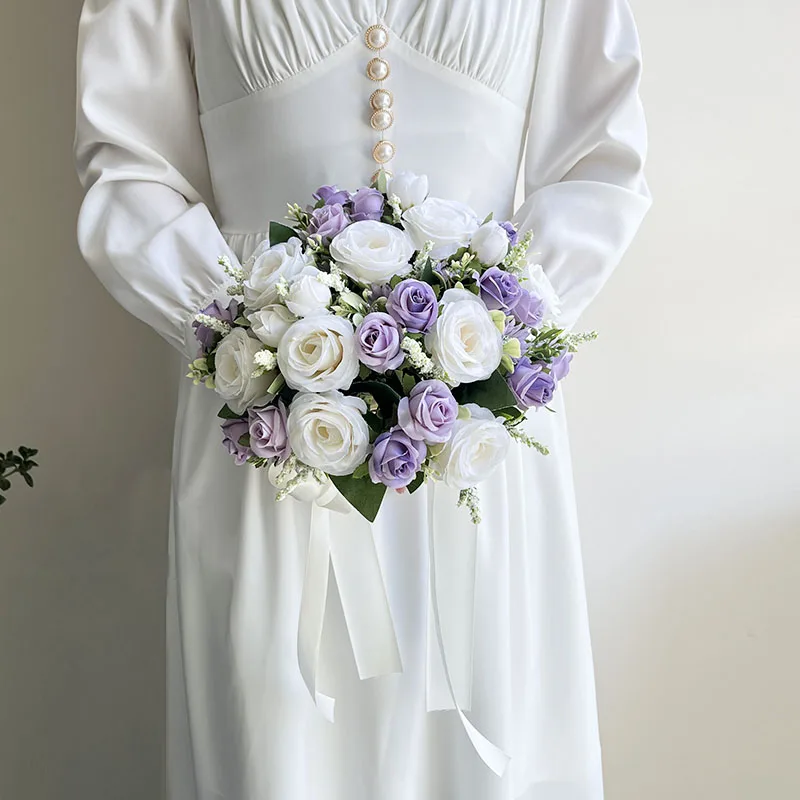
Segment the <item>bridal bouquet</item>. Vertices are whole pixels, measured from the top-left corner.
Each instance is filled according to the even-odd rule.
[[[524,433],[521,425],[529,409],[546,408],[569,369],[576,347],[594,334],[571,334],[557,326],[558,298],[541,268],[527,260],[531,234],[520,237],[511,223],[480,219],[463,203],[428,196],[428,178],[407,173],[391,178],[381,171],[374,184],[351,193],[334,186],[320,187],[309,207],[289,205],[289,226],[272,222],[268,236],[241,269],[219,259],[232,281],[229,304],[216,301],[197,315],[194,324],[201,351],[188,376],[214,390],[226,403],[221,410],[223,442],[237,463],[266,469],[281,499],[305,487],[335,487],[366,518],[374,521],[387,489],[414,491],[428,479],[441,480],[460,491],[460,502],[479,520],[477,486],[502,463],[514,438],[547,454],[546,448]]]

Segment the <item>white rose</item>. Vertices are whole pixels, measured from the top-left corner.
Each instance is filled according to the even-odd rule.
[[[469,418],[460,418],[456,421],[451,437],[436,460],[438,469],[447,485],[457,489],[472,488],[489,477],[507,456],[511,442],[511,438],[504,424],[490,410],[474,404],[469,404],[461,408],[469,411]]]
[[[406,229],[411,236],[417,249],[421,249],[427,241],[432,241],[435,245],[431,255],[433,259],[442,259],[454,254],[459,248],[467,246],[480,225],[480,221],[474,211],[466,205],[459,202],[429,197],[421,204],[414,207],[403,213],[403,221]]]
[[[438,319],[425,338],[425,345],[436,363],[447,372],[450,378],[459,383],[468,383],[487,379],[499,366],[503,353],[502,335],[480,298],[465,289],[449,289],[443,295]]]
[[[321,315],[303,319],[294,323],[284,335],[278,347],[277,359],[279,368],[288,385],[293,389],[318,392],[349,388],[359,371],[359,363],[353,324],[346,319],[332,315]]]
[[[328,308],[332,298],[331,289],[319,281],[320,270],[314,267],[306,267],[291,283],[285,302],[288,309],[298,317],[306,317],[324,313],[329,313]]]
[[[356,397],[347,397],[337,391],[320,394],[302,392],[295,397],[290,407],[287,425],[290,443],[293,452],[301,462],[330,474],[340,476],[350,474],[365,461],[369,452],[369,428],[364,418],[367,408],[363,400]]]
[[[245,265],[244,297],[246,306],[252,309],[258,309],[275,303],[278,299],[276,284],[283,278],[289,281],[298,275],[307,267],[313,265],[312,256],[303,252],[302,244],[299,238],[291,238],[287,242],[270,247],[268,242],[262,242]]]
[[[387,283],[394,275],[406,275],[412,268],[410,261],[414,252],[414,244],[406,232],[388,224],[373,220],[364,220],[352,224],[334,238],[330,246],[331,256],[343,272],[361,284]]]
[[[262,342],[270,347],[276,348],[286,332],[297,319],[283,304],[271,304],[258,311],[249,313],[248,318],[251,323],[251,330],[258,338]]]
[[[490,267],[497,266],[508,254],[510,242],[506,230],[495,221],[490,221],[483,224],[474,234],[470,246],[471,250],[482,264]]]
[[[544,317],[545,321],[555,321],[561,316],[561,305],[559,296],[540,264],[528,264],[527,275],[521,281],[521,285],[532,292],[545,301],[546,309]]]
[[[403,210],[407,210],[414,206],[422,204],[428,195],[429,189],[428,177],[424,175],[417,175],[412,172],[400,172],[389,180],[388,195],[396,195]]]
[[[254,379],[252,375],[256,369],[255,354],[263,349],[262,343],[249,335],[243,328],[235,328],[223,338],[216,352],[215,365],[216,371],[214,379],[216,392],[223,398],[234,412],[238,414],[242,413],[257,400],[268,399],[267,392],[277,373],[271,372]]]

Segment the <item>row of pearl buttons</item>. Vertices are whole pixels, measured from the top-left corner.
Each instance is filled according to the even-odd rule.
[[[368,48],[379,53],[376,57],[372,58],[367,65],[366,74],[369,79],[380,84],[380,88],[373,92],[370,99],[370,104],[372,111],[370,122],[373,129],[382,133],[390,128],[394,122],[392,93],[383,87],[383,82],[389,77],[391,70],[389,63],[381,55],[381,51],[389,44],[389,32],[383,25],[372,25],[365,33],[365,42]],[[396,151],[394,143],[382,137],[372,150],[373,159],[382,166],[393,160]]]

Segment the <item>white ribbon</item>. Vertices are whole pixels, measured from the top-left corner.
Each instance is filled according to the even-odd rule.
[[[335,699],[318,691],[322,637],[327,600],[330,567],[332,567],[359,676],[363,679],[402,672],[400,654],[371,525],[358,514],[350,514],[347,525],[331,526],[330,510],[319,502],[327,497],[312,503],[308,553],[302,594],[298,634],[298,657],[301,674],[311,696],[325,718],[333,722]],[[428,488],[428,528],[430,571],[431,636],[435,645],[428,653],[427,690],[429,710],[455,709],[476,752],[492,771],[502,777],[510,757],[480,733],[465,716],[463,708],[469,708],[472,677],[472,635],[475,582],[476,536],[460,545],[467,547],[465,580],[460,593],[447,592],[451,606],[442,604],[437,583],[435,521],[434,514],[435,496],[432,482]],[[449,649],[445,647],[442,622],[443,615],[452,626]],[[464,621],[462,625],[452,624],[460,612]],[[455,670],[450,666],[453,655],[458,663]]]
[[[321,643],[327,600],[329,571],[331,566],[339,592],[346,625],[359,675],[362,680],[403,671],[399,649],[371,527],[364,519],[352,514],[348,519],[348,525],[332,528],[329,509],[312,502],[308,553],[302,594],[298,634],[298,659],[303,679],[318,708],[329,721],[333,721],[335,699],[318,691]]]

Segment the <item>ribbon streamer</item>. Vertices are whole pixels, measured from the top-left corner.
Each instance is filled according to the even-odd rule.
[[[345,621],[359,675],[363,679],[402,672],[399,649],[371,525],[352,514],[348,526],[332,526],[329,508],[312,503],[308,552],[302,594],[298,634],[298,657],[301,674],[310,694],[321,713],[330,721],[334,720],[335,699],[319,691],[318,684],[320,670],[321,646],[331,566],[341,600]],[[427,679],[429,710],[455,710],[470,741],[483,762],[498,776],[503,776],[510,760],[509,756],[480,733],[464,714],[464,707],[469,708],[472,673],[472,634],[475,581],[476,541],[469,542],[467,581],[464,591],[469,618],[455,629],[451,641],[458,660],[458,671],[452,669],[442,629],[442,607],[436,575],[435,498],[433,483],[428,486],[428,525],[431,621],[436,650],[429,650]],[[443,677],[447,693],[445,699],[435,685],[436,675]],[[432,672],[432,655],[439,655],[438,673]]]

